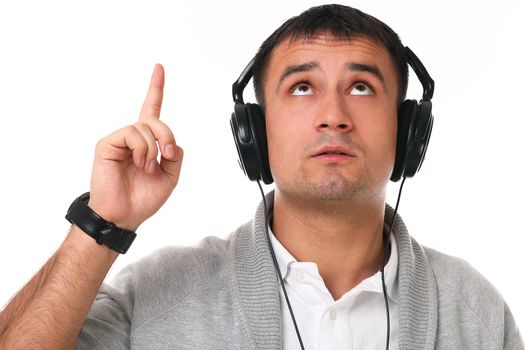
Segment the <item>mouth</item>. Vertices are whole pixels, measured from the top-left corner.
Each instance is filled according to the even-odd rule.
[[[325,146],[320,149],[314,152],[315,153],[311,156],[314,158],[334,159],[343,158],[351,158],[356,157],[354,153],[352,151],[341,146]]]

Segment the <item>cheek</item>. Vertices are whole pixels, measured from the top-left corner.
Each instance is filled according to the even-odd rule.
[[[289,154],[294,151],[290,149],[292,145],[293,135],[290,135],[289,131],[284,127],[280,125],[276,125],[270,121],[267,124],[267,129],[268,147],[270,166],[273,171],[278,169],[280,165],[281,165],[290,159]]]
[[[300,121],[280,114],[267,117],[266,124],[267,130],[268,148],[270,165],[272,172],[278,176],[284,172],[291,172],[296,171],[295,163],[301,158],[298,156],[304,154],[304,149],[306,142],[304,138],[305,132],[305,124]]]
[[[381,163],[381,167],[385,169],[388,174],[389,175],[393,169],[396,153],[397,127],[397,123],[391,123],[388,128],[385,129],[381,136],[382,140],[380,143],[381,150],[379,153],[379,162]]]
[[[358,133],[368,150],[368,156],[373,158],[375,163],[389,163],[393,163],[395,158],[397,133],[397,114],[391,111],[386,115],[383,109],[380,113],[374,114],[369,112],[365,114],[359,114],[364,117],[359,120],[355,120],[355,127],[360,130]]]

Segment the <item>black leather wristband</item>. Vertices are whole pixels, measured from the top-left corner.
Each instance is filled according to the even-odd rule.
[[[98,244],[102,244],[107,246],[113,250],[123,254],[125,254],[136,237],[136,233],[131,231],[120,228],[114,224],[105,220],[90,208],[87,204],[89,200],[90,193],[86,192],[77,198],[70,206],[65,217],[69,222],[77,226],[83,231],[95,239]]]

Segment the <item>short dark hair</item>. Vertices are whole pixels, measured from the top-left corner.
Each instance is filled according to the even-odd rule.
[[[281,43],[288,39],[293,43],[299,40],[307,40],[319,34],[330,35],[337,39],[345,39],[350,40],[358,38],[367,38],[385,47],[389,53],[394,63],[398,76],[398,107],[405,100],[408,81],[408,67],[405,49],[398,35],[387,25],[374,17],[348,6],[333,4],[313,7],[296,16],[289,19],[284,23],[263,42],[254,59],[253,76],[255,95],[258,103],[264,108],[264,81],[273,49]]]

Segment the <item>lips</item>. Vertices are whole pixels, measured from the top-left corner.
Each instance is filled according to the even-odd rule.
[[[329,146],[324,146],[317,150],[313,153],[312,157],[331,156],[338,156],[355,157],[355,154],[349,149],[343,146],[335,145],[327,145]]]

